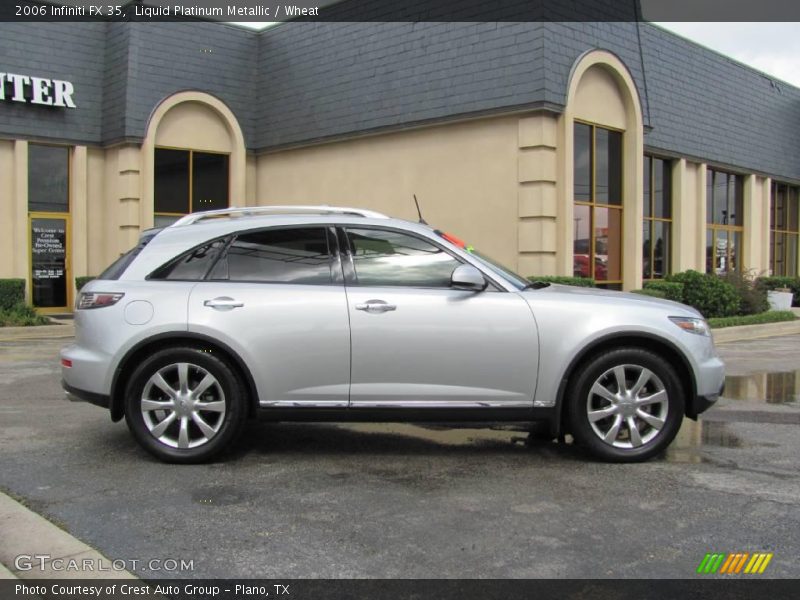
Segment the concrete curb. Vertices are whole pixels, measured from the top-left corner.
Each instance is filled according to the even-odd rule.
[[[59,324],[25,327],[0,327],[0,342],[8,342],[30,340],[57,339],[65,339],[74,336],[75,329],[73,323],[67,324]]]
[[[800,320],[793,321],[753,325],[738,326],[712,330],[713,337],[716,344],[722,344],[737,341],[742,341],[751,340],[769,337],[800,334]]]
[[[0,492],[0,539],[4,540],[0,546],[0,579],[16,578],[21,579],[138,579],[135,575],[127,571],[112,570],[110,560],[92,548],[24,506],[4,493]],[[40,567],[40,559],[31,559],[24,561],[33,563],[31,569],[16,569],[16,558],[22,555],[32,557],[39,555],[48,557],[42,560],[44,568]],[[93,569],[84,569],[83,565],[93,565]],[[69,567],[74,564],[80,568],[74,569]]]

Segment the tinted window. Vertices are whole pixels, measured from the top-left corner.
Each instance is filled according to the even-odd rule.
[[[574,128],[574,200],[591,200],[591,127],[585,124],[575,123]]]
[[[211,279],[227,279],[233,281],[249,281],[306,284],[326,284],[331,282],[331,256],[328,246],[326,231],[321,228],[293,228],[261,231],[238,236],[230,246],[225,257],[218,261],[211,274]]]
[[[178,259],[162,267],[151,275],[151,279],[190,280],[202,280],[213,263],[218,253],[224,246],[224,240],[217,240],[193,249]]]
[[[219,209],[228,207],[229,155],[193,152],[192,185],[192,211],[198,211]]]
[[[379,286],[441,287],[450,287],[452,272],[460,263],[441,248],[418,237],[398,232],[385,230],[355,229],[347,230],[358,285]]]
[[[68,173],[69,159],[68,148],[64,147],[29,144],[28,151],[28,191],[29,211],[58,212],[65,212],[69,211],[68,200]]]
[[[184,214],[190,212],[189,199],[189,165],[190,155],[188,151],[159,148],[156,147],[154,157],[154,209],[156,213],[169,213]]]
[[[118,279],[141,251],[157,234],[160,230],[151,230],[145,232],[141,235],[137,246],[121,256],[116,260],[104,271],[97,277],[101,280],[114,280]]]

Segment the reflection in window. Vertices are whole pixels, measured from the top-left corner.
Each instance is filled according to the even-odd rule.
[[[711,169],[707,169],[706,195],[707,219],[706,272],[721,274],[741,268],[739,256],[742,248],[743,222],[743,177]]]
[[[225,256],[217,262],[211,274],[210,279],[220,280],[308,284],[327,284],[331,282],[331,257],[328,246],[326,231],[321,228],[293,228],[289,229],[266,230],[238,236],[230,246]]]
[[[69,212],[69,176],[69,151],[68,147],[36,144],[30,143],[28,147],[28,203],[30,212]]]
[[[415,236],[387,230],[348,228],[347,232],[358,285],[371,286],[446,287],[450,287],[452,272],[460,263],[439,247]]]
[[[177,260],[171,262],[164,267],[152,274],[151,279],[190,280],[196,281],[203,279],[214,261],[219,251],[223,248],[224,243],[221,239],[195,248],[188,252]]]
[[[574,257],[573,272],[575,276],[594,278],[600,287],[619,288],[622,282],[622,132],[576,122],[574,126]]]
[[[671,272],[670,264],[672,219],[671,166],[670,161],[645,155],[644,159],[643,232],[643,279],[649,280],[662,278]]]
[[[772,187],[771,204],[770,259],[773,276],[798,276],[798,252],[800,233],[800,187],[779,183],[773,183]]]

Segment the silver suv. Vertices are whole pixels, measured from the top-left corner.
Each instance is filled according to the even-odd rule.
[[[188,463],[210,460],[237,438],[246,419],[258,416],[273,421],[398,421],[531,422],[550,437],[569,435],[600,459],[623,462],[644,460],[662,451],[674,438],[685,415],[695,418],[719,397],[725,371],[702,315],[688,306],[640,295],[531,282],[490,259],[458,239],[421,223],[399,220],[366,210],[320,206],[234,209],[190,214],[166,229],[145,231],[138,245],[81,290],[75,311],[76,341],[61,351],[63,386],[70,399],[85,400],[109,409],[113,422],[125,418],[134,437],[147,450],[164,461]]]

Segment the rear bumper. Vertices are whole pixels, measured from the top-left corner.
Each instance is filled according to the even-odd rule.
[[[74,402],[86,402],[108,409],[110,405],[110,397],[106,395],[100,394],[79,389],[71,386],[62,380],[62,385],[67,400]]]

